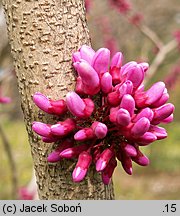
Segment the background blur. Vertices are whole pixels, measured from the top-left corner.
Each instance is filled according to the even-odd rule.
[[[143,148],[145,154],[149,157],[151,162],[148,167],[140,167],[134,164],[134,168],[132,177],[127,175],[120,165],[115,169],[114,182],[116,199],[180,199],[180,50],[178,48],[169,53],[153,78],[148,82],[147,87],[151,85],[152,82],[172,80],[171,84],[168,84],[168,91],[170,95],[170,101],[176,106],[174,122],[165,126],[168,132],[168,138]],[[13,72],[12,61],[10,54],[10,48],[8,44],[4,21],[0,17],[0,90],[4,96],[8,96],[12,98],[11,104],[0,104],[0,125],[10,144],[13,157],[15,158],[16,173],[18,181],[18,188],[25,186],[29,183],[32,175],[32,162],[29,144],[23,120],[18,93],[15,73]],[[92,41],[92,45],[95,50],[99,48],[107,45],[114,49],[122,51],[125,57],[125,62],[132,60],[144,60],[151,64],[157,53],[157,48],[145,35],[140,32],[136,26],[129,23],[124,16],[114,9],[108,4],[108,0],[92,0],[88,12],[87,17]],[[180,0],[151,0],[150,2],[142,0],[131,0],[134,10],[143,15],[143,23],[153,30],[165,44],[169,41],[173,39],[173,33],[180,29]],[[12,199],[17,197],[12,195],[12,174],[7,155],[7,151],[4,147],[1,133],[0,140],[0,146],[1,152],[0,163],[0,199]],[[173,74],[174,70],[178,71]]]

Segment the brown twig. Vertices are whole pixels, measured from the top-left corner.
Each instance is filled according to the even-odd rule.
[[[143,25],[136,25],[136,26],[140,31],[142,33],[153,42],[155,46],[159,49],[161,49],[163,47],[163,43],[162,41],[155,32],[148,27],[149,26]]]
[[[165,59],[168,53],[169,53],[175,49],[176,49],[178,45],[176,41],[177,40],[172,40],[169,42],[160,49],[158,53],[155,57],[151,64],[147,74],[146,79],[144,83],[145,83],[149,82],[156,72],[157,70],[163,62]]]
[[[11,151],[11,146],[6,136],[6,135],[3,130],[1,124],[0,126],[0,134],[4,148],[7,155],[11,171],[11,175],[12,187],[12,199],[16,199],[17,192],[18,188],[18,184],[17,171],[14,158],[13,159],[12,149]]]
[[[149,28],[147,25],[143,24],[136,24],[138,25],[133,25],[145,36],[159,49],[161,49],[163,46],[164,45],[162,41],[156,33],[156,32]],[[128,16],[130,15],[124,15],[124,16],[127,20],[130,24],[131,23],[130,20],[132,19]]]

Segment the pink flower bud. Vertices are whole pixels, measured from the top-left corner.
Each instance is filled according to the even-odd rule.
[[[50,108],[49,106],[48,113],[56,115],[60,115],[64,114],[67,110],[67,107],[65,102],[62,98],[61,100],[55,100],[57,101],[50,100],[51,106]]]
[[[72,56],[73,63],[78,62],[81,60],[81,56],[79,50],[78,52],[74,52]]]
[[[68,148],[64,150],[60,153],[60,157],[64,158],[69,159],[76,157],[82,152],[85,151],[90,147],[89,144],[81,144],[83,145],[72,147],[73,148]]]
[[[83,86],[84,93],[91,95],[97,94],[100,89],[100,82],[99,77],[97,73],[91,66],[91,65],[84,61],[80,61],[82,62],[76,63],[76,70],[77,70],[79,75],[81,78]]]
[[[170,115],[170,116],[162,120],[161,122],[166,124],[172,122],[173,120],[173,114]]]
[[[134,136],[141,136],[146,133],[149,129],[150,125],[150,121],[145,117],[140,118],[136,123],[135,123],[131,129],[131,134]]]
[[[78,131],[74,136],[74,139],[78,141],[83,141],[88,140],[94,138],[94,133],[92,128],[83,128],[83,129]]]
[[[51,134],[58,136],[64,136],[68,134],[74,130],[76,126],[75,121],[72,119],[69,118],[67,119],[63,122],[58,122],[58,123],[51,126]]]
[[[85,105],[84,114],[84,118],[90,117],[94,109],[94,105],[93,101],[89,98],[87,98],[83,99],[84,102],[86,106]]]
[[[44,95],[39,92],[36,92],[33,96],[33,100],[34,102],[39,108],[47,113],[48,113],[48,110],[50,106],[51,108],[51,104],[48,98]]]
[[[152,125],[151,126],[149,131],[154,134],[157,138],[157,140],[163,139],[167,137],[167,133],[165,129],[164,128]]]
[[[34,132],[35,132],[41,136],[45,137],[49,137],[50,136],[51,138],[51,132],[50,127],[51,125],[39,122],[33,122],[32,124],[32,128]]]
[[[82,46],[79,51],[80,51],[81,59],[83,59],[89,63],[90,64],[92,64],[92,60],[95,54],[95,51],[90,47],[86,45],[82,45]]]
[[[150,132],[147,132],[145,133],[140,137],[137,138],[138,145],[143,146],[147,145],[157,140],[157,137],[155,136],[156,135]]]
[[[96,53],[93,58],[92,65],[95,70],[99,75],[104,73],[108,71],[109,64],[110,58],[110,51],[106,48],[100,48]]]
[[[104,150],[101,154],[99,159],[97,160],[96,165],[96,169],[98,172],[104,170],[107,165],[112,157],[114,156],[114,153],[112,149],[108,148]]]
[[[66,139],[60,144],[59,145],[54,151],[49,154],[47,160],[52,163],[60,161],[62,158],[60,157],[60,153],[65,149],[69,148],[73,146],[73,140],[69,139]]]
[[[79,94],[85,94],[83,89],[83,85],[82,80],[80,76],[78,76],[76,81],[75,92]]]
[[[131,81],[128,80],[124,82],[119,88],[119,92],[120,96],[118,97],[122,98],[125,94],[130,94],[131,95],[133,91],[133,85]]]
[[[74,170],[72,174],[73,180],[75,182],[79,182],[83,180],[91,163],[92,161],[92,157],[89,152],[84,151],[82,152],[81,152],[79,156],[78,161]]]
[[[36,92],[33,96],[33,100],[34,102],[39,108],[47,113],[56,115],[60,115],[66,112],[67,110],[67,108],[64,100],[63,99],[54,101],[53,100],[49,100],[47,97],[42,94],[38,92]]]
[[[127,174],[132,175],[132,170],[133,172],[132,167],[132,162],[131,157],[127,156],[129,155],[122,154],[121,162],[122,166]]]
[[[147,107],[147,108],[142,109],[140,112],[133,117],[133,122],[136,122],[140,119],[144,117],[145,117],[151,122],[153,118],[154,114],[154,113],[151,109]]]
[[[92,126],[91,126],[94,132],[94,133],[98,139],[103,139],[106,135],[108,130],[106,125],[100,122],[97,122],[97,121],[93,123]]]
[[[11,102],[11,98],[7,97],[0,97],[0,103],[6,104]]]
[[[93,153],[93,159],[94,163],[96,163],[100,156],[102,152],[101,148],[100,147],[102,144],[102,142],[100,142],[95,149]]]
[[[123,54],[121,52],[117,52],[117,54],[116,52],[112,58],[111,63],[111,68],[116,67],[117,68],[121,68],[123,60]]]
[[[165,88],[164,92],[160,99],[155,102],[150,106],[153,107],[159,107],[163,105],[167,102],[169,98],[169,94],[167,93],[167,89]]]
[[[102,91],[106,94],[111,92],[112,90],[112,76],[107,72],[103,74],[101,78],[101,87]]]
[[[144,91],[143,90],[144,85],[140,85],[143,87],[139,89],[134,92],[134,98],[136,105],[136,107],[140,108],[144,108],[147,107],[146,102],[146,101],[148,97]]]
[[[130,61],[132,62],[129,62],[122,66],[120,72],[120,76],[121,80],[125,80],[129,71],[133,68],[137,66],[137,62],[134,61]]]
[[[145,62],[142,62],[138,64],[143,68],[144,74],[149,68],[149,64]]]
[[[104,170],[102,172],[102,180],[105,185],[108,185],[109,184],[113,173],[117,165],[117,161],[116,161],[115,157],[112,157],[111,159]]]
[[[166,104],[160,107],[153,110],[154,112],[154,117],[152,123],[152,124],[156,122],[157,121],[161,121],[165,119],[171,115],[173,113],[174,109],[174,105],[170,103],[169,103],[167,104]]]
[[[112,80],[113,84],[117,84],[120,83],[120,69],[116,67],[114,67],[110,69],[110,73],[112,77]]]
[[[124,143],[123,149],[127,155],[131,157],[135,157],[137,155],[137,151],[135,147],[133,145]]]
[[[154,103],[159,100],[162,96],[165,89],[165,84],[162,82],[158,82],[154,84],[150,89],[145,92],[146,96],[147,96],[147,100],[145,102],[146,105],[150,105]]]
[[[137,65],[135,66],[131,68],[130,67],[127,73],[126,78],[126,79],[131,81],[132,82],[135,89],[139,87],[144,79],[144,72],[141,66],[139,65]]]
[[[119,92],[118,91],[114,91],[114,92],[109,93],[107,98],[108,102],[111,106],[118,106],[120,102],[121,101],[119,96],[120,96]]]
[[[117,111],[116,118],[116,123],[121,126],[126,126],[130,123],[131,119],[129,112],[125,109],[121,108]]]
[[[137,156],[136,157],[132,157],[132,160],[138,164],[142,166],[146,166],[149,165],[150,162],[147,156],[146,156],[139,151]]]
[[[69,92],[66,97],[66,100],[67,106],[70,112],[74,115],[80,118],[87,118],[92,114],[94,107],[94,103],[89,98],[85,99],[81,99],[79,95],[74,92]]]
[[[123,96],[120,104],[120,108],[126,109],[129,113],[131,117],[134,113],[135,107],[135,103],[134,99],[131,95],[127,94]]]

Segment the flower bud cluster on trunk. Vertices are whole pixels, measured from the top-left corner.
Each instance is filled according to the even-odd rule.
[[[144,89],[143,81],[147,72],[149,67],[148,63],[143,62],[139,63],[132,61],[123,65],[123,54],[120,52],[115,53],[110,59],[110,51],[104,47],[95,52],[90,46],[83,45],[78,51],[73,53],[73,65],[77,72],[77,78],[75,91],[68,93],[65,99],[54,101],[39,92],[35,93],[33,97],[34,103],[42,110],[47,113],[59,116],[59,121],[53,125],[47,123],[33,122],[32,127],[35,132],[42,137],[42,140],[47,143],[55,142],[59,143],[58,147],[53,152],[49,154],[47,160],[52,163],[57,162],[65,158],[68,159],[77,158],[77,162],[72,174],[73,182],[81,182],[85,177],[91,164],[94,163],[97,171],[102,173],[102,180],[104,184],[108,184],[111,180],[113,172],[117,165],[117,161],[120,161],[125,171],[130,175],[132,174],[132,161],[142,166],[146,166],[150,163],[148,157],[141,152],[140,147],[148,145],[157,140],[163,139],[167,137],[167,132],[163,127],[159,127],[158,124],[163,123],[170,123],[173,119],[174,106],[170,103],[166,103],[169,98],[164,82],[158,82],[153,85],[147,90]],[[94,103],[97,97],[101,99],[101,105]],[[64,117],[67,112],[71,113],[67,119]]]

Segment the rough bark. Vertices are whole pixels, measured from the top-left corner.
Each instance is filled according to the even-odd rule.
[[[71,62],[72,51],[77,50],[80,45],[90,43],[89,35],[85,16],[84,1],[79,0],[4,0],[3,2],[7,20],[9,36],[15,68],[17,74],[19,89],[21,95],[22,107],[29,137],[37,180],[39,195],[40,199],[114,199],[113,185],[105,186],[102,184],[100,175],[96,173],[93,166],[84,181],[79,184],[72,183],[71,174],[75,164],[74,161],[69,161],[65,160],[56,164],[51,164],[47,163],[47,154],[53,150],[54,146],[41,142],[37,135],[32,132],[31,125],[32,121],[40,121],[52,123],[58,121],[55,118],[41,112],[32,102],[32,96],[35,92],[39,91],[55,99],[63,98],[69,90],[74,89],[74,82],[75,78]]]

